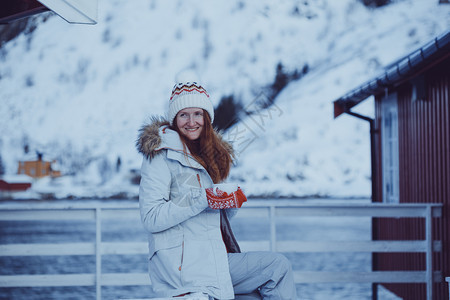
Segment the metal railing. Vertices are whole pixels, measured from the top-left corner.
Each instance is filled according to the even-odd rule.
[[[450,298],[450,277],[446,277],[447,285],[448,283],[449,293],[449,300]]]
[[[441,272],[432,270],[432,251],[441,251],[441,242],[433,240],[432,219],[441,217],[441,204],[435,204],[324,204],[303,204],[298,201],[279,201],[251,200],[238,213],[237,218],[256,217],[268,218],[270,226],[270,239],[257,241],[240,241],[241,248],[246,251],[259,250],[269,250],[281,252],[309,253],[330,252],[364,252],[368,253],[393,252],[425,252],[426,262],[426,269],[422,271],[383,271],[361,272],[313,272],[295,271],[294,276],[296,283],[350,282],[355,283],[425,283],[427,287],[427,299],[433,299],[432,283],[442,280]],[[102,220],[112,219],[123,220],[139,218],[138,205],[116,205],[98,204],[90,206],[86,205],[68,205],[29,205],[25,207],[14,205],[1,205],[0,210],[0,221],[61,220],[88,220],[95,221],[96,231],[95,242],[59,243],[0,244],[0,256],[89,255],[95,255],[96,269],[95,274],[4,275],[0,276],[0,287],[96,286],[97,299],[101,299],[101,287],[106,286],[151,285],[150,281],[147,273],[102,273],[102,256],[114,254],[146,254],[148,250],[146,242],[102,242]],[[307,217],[374,217],[405,218],[416,217],[425,219],[425,240],[400,241],[321,241],[277,240],[277,219],[284,216]]]

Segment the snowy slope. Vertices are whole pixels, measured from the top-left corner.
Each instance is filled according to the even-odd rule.
[[[152,114],[164,114],[171,89],[177,78],[194,77],[205,85],[217,106],[222,96],[232,95],[249,106],[274,79],[277,65],[280,61],[289,73],[308,64],[310,71],[298,81],[291,82],[277,98],[270,118],[262,125],[253,119],[244,119],[224,135],[236,145],[238,156],[230,180],[239,182],[250,195],[310,196],[370,196],[370,180],[368,124],[347,116],[332,120],[332,101],[354,87],[380,72],[383,66],[406,54],[450,28],[450,5],[439,5],[438,1],[402,0],[378,9],[367,9],[358,0],[276,1],[187,1],[101,0],[99,4],[99,23],[93,26],[69,24],[57,16],[42,15],[37,29],[28,35],[22,35],[4,45],[0,52],[0,153],[8,174],[15,174],[18,160],[24,157],[23,147],[27,143],[32,151],[44,151],[44,159],[58,159],[61,171],[68,175],[56,180],[45,179],[35,182],[33,191],[20,197],[36,197],[41,193],[53,194],[57,197],[76,196],[110,196],[121,192],[134,197],[138,191],[137,186],[130,183],[130,170],[140,168],[141,159],[134,147],[138,129]],[[247,139],[239,140],[231,132],[246,127]],[[373,111],[369,100],[358,109],[370,115]],[[119,173],[115,170],[118,156],[122,163]]]

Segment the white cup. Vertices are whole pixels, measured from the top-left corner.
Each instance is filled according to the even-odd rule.
[[[233,192],[237,191],[238,187],[238,185],[237,184],[229,183],[223,183],[221,184],[216,184],[213,186],[213,190],[216,195],[217,195],[216,189],[218,188],[219,189],[229,194],[233,193]]]

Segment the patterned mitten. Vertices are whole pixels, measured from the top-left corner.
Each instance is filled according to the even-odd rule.
[[[206,189],[206,193],[209,207],[213,209],[237,208],[241,207],[243,203],[247,201],[247,198],[239,186],[238,190],[230,194],[227,193],[217,188],[216,190],[217,196],[214,192],[212,188]]]

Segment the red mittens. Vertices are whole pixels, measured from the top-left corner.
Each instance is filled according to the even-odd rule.
[[[217,195],[214,192],[212,188],[206,189],[206,193],[209,206],[213,209],[237,208],[241,207],[243,203],[247,201],[246,197],[242,190],[238,187],[237,191],[233,192],[234,193],[229,194],[219,189],[216,189]]]

